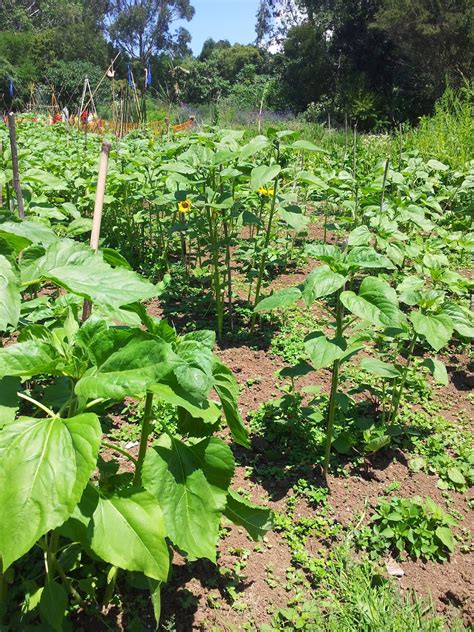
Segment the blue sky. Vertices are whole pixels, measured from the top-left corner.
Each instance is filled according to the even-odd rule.
[[[259,0],[190,0],[196,11],[193,19],[183,25],[192,35],[191,47],[196,55],[200,53],[205,40],[211,37],[216,40],[221,39],[228,39],[232,44],[236,42],[244,44],[248,44],[255,40],[255,30],[256,14]]]

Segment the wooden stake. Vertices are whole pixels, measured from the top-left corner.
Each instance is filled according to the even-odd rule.
[[[111,145],[108,141],[103,141],[100,158],[95,203],[92,228],[91,232],[90,245],[94,252],[98,252],[103,208],[108,162]],[[90,315],[92,306],[89,300],[85,300],[83,309],[82,322],[85,322]]]
[[[9,132],[12,159],[13,179],[13,185],[16,195],[18,207],[18,213],[20,218],[23,219],[25,215],[23,198],[21,188],[19,171],[17,146],[16,135],[16,127],[15,116],[11,111],[8,116]]]

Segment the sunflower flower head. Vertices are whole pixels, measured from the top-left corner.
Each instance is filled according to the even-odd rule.
[[[268,188],[261,186],[257,191],[257,193],[263,197],[272,197],[274,193],[274,189],[272,188]]]
[[[190,199],[186,199],[178,203],[178,209],[180,213],[188,214],[191,209],[192,204]]]

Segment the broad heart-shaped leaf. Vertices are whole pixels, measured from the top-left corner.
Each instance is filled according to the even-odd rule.
[[[22,418],[4,427],[0,432],[0,538],[0,554],[5,569],[29,550],[42,535],[59,526],[69,517],[82,496],[83,491],[95,467],[100,444],[101,428],[97,416],[90,413],[67,419],[54,418],[46,419]]]
[[[84,322],[75,336],[75,342],[76,350],[80,347],[86,354],[90,363],[95,366],[99,366],[105,362],[110,356],[113,353],[125,345],[127,341],[133,337],[133,330],[120,327],[114,327],[104,320],[96,317],[94,313]]]
[[[354,269],[372,269],[381,268],[391,270],[395,268],[394,264],[384,255],[377,253],[372,247],[366,246],[356,246],[350,250],[346,257],[346,263]]]
[[[62,632],[63,628],[63,621],[65,616],[68,603],[68,597],[65,588],[60,584],[55,581],[48,581],[41,594],[41,598],[39,604],[39,610],[42,617],[55,631]]]
[[[406,320],[398,305],[398,301],[395,290],[386,282],[377,277],[367,277],[362,281],[358,295],[351,291],[342,292],[340,299],[344,306],[350,311],[361,319],[369,322],[378,327],[406,328]]]
[[[377,376],[390,379],[399,378],[400,376],[400,371],[392,364],[384,362],[378,359],[370,358],[366,358],[361,359],[360,365],[363,369],[372,374]]]
[[[11,264],[3,255],[0,255],[0,331],[5,331],[10,324],[15,328],[19,320],[21,299],[19,285]]]
[[[443,163],[435,159],[431,159],[426,163],[428,167],[433,168],[431,169],[441,171],[445,171],[449,170],[449,167]]]
[[[302,171],[297,174],[297,180],[311,186],[315,186],[323,190],[327,190],[329,188],[326,182],[312,173],[307,171]]]
[[[10,423],[14,420],[19,407],[19,400],[17,394],[20,388],[20,379],[16,377],[7,376],[0,379],[0,428],[5,424]]]
[[[277,214],[280,219],[292,229],[299,233],[305,230],[309,223],[310,218],[302,214],[301,208],[295,205],[289,205],[285,207],[281,207],[277,209]]]
[[[340,359],[344,354],[344,350],[339,340],[337,342],[328,340],[322,332],[316,332],[309,337],[305,342],[305,351],[308,356],[312,366],[316,369],[326,368],[332,365],[334,361]]]
[[[305,140],[298,140],[291,144],[290,148],[299,150],[303,150],[312,152],[329,153],[325,150],[315,145],[309,141]]]
[[[235,524],[244,527],[253,540],[258,540],[265,536],[266,532],[272,528],[272,513],[270,509],[258,506],[250,502],[233,490],[229,490],[225,512],[225,516]]]
[[[443,385],[447,386],[449,382],[448,374],[444,363],[436,359],[432,358],[427,358],[429,359],[424,360],[422,364],[424,366],[426,366],[432,375],[435,381]]]
[[[175,350],[180,360],[180,364],[174,368],[174,375],[181,387],[189,392],[194,397],[201,400],[206,400],[213,383],[212,369],[214,361],[214,357],[212,352],[209,347],[195,340],[189,340],[178,339]]]
[[[302,293],[300,289],[296,287],[290,287],[275,292],[269,296],[259,301],[259,302],[255,307],[255,312],[259,313],[275,309],[287,307],[292,305],[298,301],[302,297]]]
[[[229,447],[218,438],[207,438],[192,445],[187,445],[175,438],[163,435],[155,445],[147,452],[143,469],[143,481],[145,488],[155,496],[163,509],[165,520],[167,537],[191,559],[195,559],[205,557],[215,562],[219,523],[227,502],[227,492],[234,470],[234,460]]]
[[[327,296],[337,291],[344,285],[346,278],[339,274],[334,272],[326,265],[316,268],[310,273],[305,282],[302,294],[307,306],[311,305],[316,299]]]
[[[334,262],[342,259],[342,253],[341,249],[331,244],[308,244],[305,249],[305,252],[310,256],[314,258],[325,262],[330,264]]]
[[[259,166],[252,169],[250,180],[250,188],[254,191],[258,190],[261,187],[267,185],[271,182],[277,177],[281,170],[280,165],[276,164],[271,166],[263,165]]]
[[[451,319],[453,323],[454,330],[462,336],[470,338],[474,337],[474,318],[472,313],[466,308],[448,300],[443,306],[443,312],[447,314]]]
[[[67,189],[67,185],[66,181],[59,178],[55,175],[35,167],[28,170],[22,174],[22,181],[26,183],[40,184],[45,189],[54,190],[58,191]]]
[[[30,377],[44,373],[52,372],[55,368],[57,363],[57,357],[53,348],[49,345],[38,340],[28,340],[30,341],[15,343],[0,349],[0,377],[9,376]]]
[[[371,240],[372,235],[368,227],[364,225],[362,225],[350,231],[348,238],[348,246],[364,246],[369,244]]]
[[[141,300],[154,297],[158,292],[156,287],[137,274],[122,267],[118,268],[113,268],[104,261],[100,253],[95,253],[87,246],[68,239],[63,239],[48,246],[44,255],[26,267],[22,267],[22,283],[26,285],[45,279],[50,281],[74,293],[99,304],[105,304],[117,308]]]
[[[448,343],[453,334],[453,323],[450,317],[445,314],[424,314],[419,311],[413,311],[410,316],[415,332],[419,335],[423,336],[431,347],[437,352]]]
[[[5,222],[0,225],[1,233],[9,233],[23,238],[33,244],[48,245],[58,241],[59,239],[52,229],[38,222],[24,220],[20,222]]]
[[[148,577],[161,581],[167,581],[169,568],[169,554],[166,542],[165,523],[161,506],[152,494],[139,488],[120,491],[112,495],[103,497],[94,489],[96,496],[96,506],[87,530],[90,548],[105,561],[126,570],[142,572]]]
[[[151,386],[157,383],[175,368],[184,362],[173,351],[171,345],[163,341],[151,340],[144,340],[140,335],[131,339],[125,346],[109,356],[100,366],[89,369],[77,383],[75,389],[78,396],[88,399],[103,398],[121,399],[126,396],[130,396],[142,394]]]
[[[250,443],[248,437],[248,433],[244,425],[238,408],[239,392],[239,388],[236,380],[231,370],[215,358],[213,368],[213,378],[214,380],[213,387],[218,396],[222,406],[225,418],[235,442],[246,448],[250,447]]]
[[[455,542],[453,534],[449,527],[438,527],[435,532],[436,537],[440,540],[450,553],[454,552],[455,546]]]
[[[166,384],[156,384],[149,387],[149,391],[155,395],[159,399],[174,406],[184,408],[194,418],[198,418],[209,424],[214,424],[220,418],[221,414],[220,408],[214,403],[207,400],[198,400],[195,398],[175,380],[173,386]]]

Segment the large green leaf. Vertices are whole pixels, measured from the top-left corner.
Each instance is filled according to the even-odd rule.
[[[360,365],[363,369],[370,373],[379,377],[390,379],[399,378],[400,376],[400,372],[397,367],[390,363],[384,362],[378,359],[374,358],[370,358],[366,357],[361,360]]]
[[[19,319],[20,312],[21,298],[19,285],[15,274],[11,264],[3,255],[0,255],[0,331],[6,330],[9,325],[16,327]]]
[[[453,324],[454,330],[458,332],[462,336],[470,338],[474,337],[474,318],[473,313],[466,308],[451,301],[447,301],[443,306],[443,310],[451,319]]]
[[[14,420],[19,407],[19,401],[17,393],[20,388],[20,379],[16,377],[7,376],[0,379],[0,427],[8,423],[10,423]]]
[[[97,416],[93,414],[84,414],[70,419],[51,418],[47,419],[21,418],[16,422],[6,425],[0,432],[0,540],[0,553],[5,569],[29,550],[42,535],[59,526],[69,517],[82,496],[83,491],[95,467],[100,444],[101,428]]]
[[[305,230],[309,223],[310,218],[306,216],[302,213],[301,208],[295,205],[290,205],[285,207],[281,207],[277,209],[277,214],[280,219],[292,229],[299,233]]]
[[[434,350],[438,351],[448,343],[453,334],[453,323],[450,317],[446,314],[424,314],[419,311],[414,311],[410,316],[412,323],[417,334],[423,336]]]
[[[340,261],[342,257],[342,252],[340,248],[331,244],[308,244],[305,249],[305,252],[310,256],[314,258],[325,262],[331,264],[336,261]]]
[[[141,300],[154,297],[158,292],[155,286],[137,274],[122,267],[114,268],[105,262],[99,252],[95,253],[87,246],[68,239],[63,239],[48,247],[44,255],[29,265],[22,268],[22,283],[29,284],[45,279],[50,281],[72,292],[99,304],[105,304],[117,308]]]
[[[151,493],[138,488],[118,492],[113,495],[102,497],[97,492],[97,504],[88,528],[91,549],[104,560],[122,569],[141,572],[153,579],[167,582],[169,567],[169,553],[165,538],[165,523],[162,510],[158,502]]]
[[[395,290],[387,283],[378,277],[366,277],[361,284],[358,295],[351,291],[342,292],[340,299],[346,308],[361,319],[369,322],[378,327],[405,327],[406,320],[398,305],[398,301]]]
[[[317,146],[309,141],[305,140],[297,140],[290,146],[292,149],[303,150],[312,152],[327,153],[327,151],[322,148]]]
[[[294,304],[302,297],[302,293],[300,289],[296,287],[290,287],[275,292],[269,296],[259,301],[259,302],[256,306],[254,311],[258,313],[272,310],[274,309],[287,307]]]
[[[446,367],[443,362],[433,358],[429,358],[423,361],[422,365],[427,367],[430,372],[435,380],[437,382],[445,386],[447,386],[449,382],[449,379]]]
[[[372,269],[381,268],[391,270],[395,268],[392,262],[384,255],[377,253],[372,247],[366,246],[357,246],[352,248],[346,257],[346,261],[353,269]]]
[[[320,332],[313,334],[305,342],[305,351],[308,356],[312,366],[316,369],[326,368],[332,365],[334,361],[340,359],[344,354],[344,349],[334,341],[328,340],[324,334]]]
[[[203,400],[207,399],[208,394],[213,384],[212,370],[214,361],[214,355],[207,345],[203,344],[196,340],[180,339],[175,346],[176,352],[181,362],[174,370],[174,375],[181,387],[189,392],[193,397]]]
[[[26,184],[40,184],[42,189],[58,191],[67,189],[67,185],[66,181],[50,173],[35,167],[29,169],[22,174],[22,181]]]
[[[76,385],[76,392],[79,396],[90,399],[101,398],[121,399],[126,396],[130,396],[142,394],[151,386],[157,383],[175,368],[184,362],[173,351],[171,345],[162,341],[152,340],[144,340],[140,337],[134,337],[125,346],[109,356],[100,366],[89,369]]]
[[[265,536],[266,532],[272,528],[272,513],[270,509],[258,506],[250,502],[233,490],[229,490],[225,512],[226,517],[234,523],[245,528],[248,533],[253,540],[258,540]]]
[[[345,277],[340,274],[334,272],[326,265],[315,268],[309,275],[304,284],[303,297],[307,306],[311,305],[316,299],[330,295],[340,289],[344,284],[346,280]]]
[[[256,191],[261,187],[267,185],[271,182],[277,177],[281,170],[280,165],[276,164],[271,166],[263,165],[259,166],[252,169],[250,180],[250,186],[252,190]]]
[[[449,527],[443,527],[441,526],[436,529],[435,533],[436,537],[440,540],[450,553],[454,552],[455,548],[455,542],[453,534]]]
[[[48,245],[58,241],[59,239],[52,229],[38,222],[24,220],[20,222],[5,222],[0,225],[2,235],[5,233],[15,235],[24,239],[33,244]]]
[[[222,441],[216,438],[208,438],[192,445],[187,445],[175,438],[163,435],[155,445],[147,452],[143,469],[143,481],[146,488],[157,498],[164,512],[167,536],[192,560],[203,557],[216,561],[216,547],[221,516],[226,506],[228,487],[234,471],[234,459],[228,446]]]
[[[368,227],[364,225],[362,225],[350,231],[348,238],[348,246],[365,246],[369,244],[371,240],[372,235]]]
[[[42,591],[39,606],[39,611],[43,619],[57,632],[62,632],[63,628],[63,623],[67,608],[68,602],[68,597],[65,588],[60,584],[55,581],[48,581]]]
[[[57,364],[57,357],[52,347],[44,342],[33,340],[12,344],[6,347],[0,348],[0,378],[6,376],[32,377],[32,376],[50,372],[54,370]]]
[[[244,425],[238,408],[239,392],[239,387],[235,378],[231,370],[219,361],[215,359],[213,367],[214,388],[222,405],[225,418],[235,442],[244,447],[250,447],[250,443],[248,437],[248,433]]]
[[[215,404],[208,400],[199,400],[193,397],[187,390],[182,387],[175,381],[172,387],[167,384],[155,384],[148,389],[161,400],[174,406],[183,408],[194,418],[198,418],[209,424],[214,424],[220,418],[221,414],[220,408]]]

